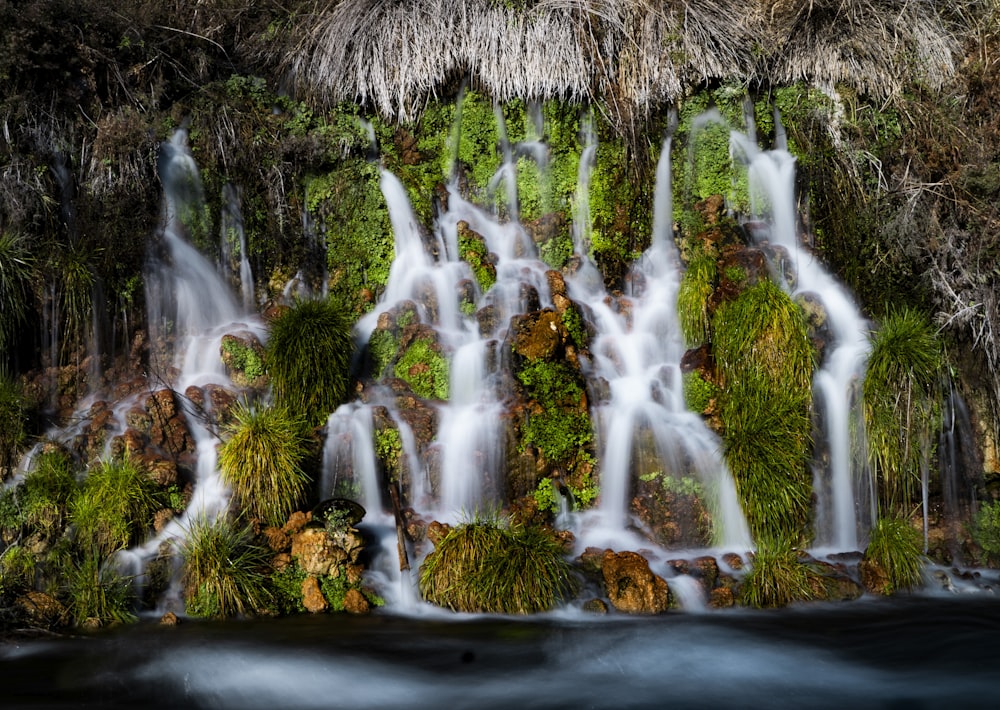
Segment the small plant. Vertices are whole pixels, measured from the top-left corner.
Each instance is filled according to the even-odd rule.
[[[224,479],[232,488],[237,505],[248,515],[271,525],[281,525],[304,497],[310,480],[300,467],[306,454],[305,423],[282,407],[254,405],[244,402],[233,408],[232,422],[227,428],[228,437],[220,450],[219,463]]]
[[[0,480],[5,479],[15,466],[27,436],[25,426],[26,415],[22,389],[17,381],[9,375],[3,362],[0,359]]]
[[[740,592],[741,604],[757,608],[770,608],[783,607],[797,601],[809,601],[817,598],[817,587],[821,588],[822,581],[817,573],[801,562],[789,539],[780,539],[761,542],[754,556],[751,569],[744,580]]]
[[[251,529],[221,518],[213,522],[201,520],[193,523],[182,546],[184,591],[187,612],[195,616],[210,618],[222,618],[252,614],[269,607],[274,601],[267,574],[271,553],[269,549],[255,540]]]
[[[7,594],[14,593],[32,588],[35,581],[36,561],[33,555],[26,549],[19,545],[14,545],[7,548],[0,557],[0,594]]]
[[[24,527],[30,531],[40,533],[43,537],[50,539],[63,532],[67,510],[71,500],[78,490],[78,486],[72,462],[68,454],[61,450],[45,451],[38,455],[31,470],[17,489],[16,497]]]
[[[266,350],[267,369],[271,379],[276,404],[301,415],[312,425],[319,425],[347,398],[350,381],[350,367],[354,346],[351,333],[352,322],[346,312],[330,300],[300,301],[272,323]]]
[[[27,315],[31,297],[31,286],[35,273],[35,263],[28,240],[11,232],[0,230],[0,352],[6,353],[10,344],[16,340],[17,330],[24,321]]]
[[[973,540],[983,551],[987,557],[1000,559],[1000,501],[984,502],[979,508],[972,522],[970,532]]]
[[[430,602],[456,611],[516,614],[528,614],[550,609],[575,591],[575,582],[569,565],[564,558],[561,546],[549,532],[537,527],[514,525],[495,516],[486,516],[457,526],[451,530],[421,565],[419,586],[422,596]]]
[[[708,410],[713,400],[717,399],[719,395],[719,388],[713,383],[705,379],[698,371],[683,374],[682,380],[685,402],[688,410],[701,414]]]
[[[708,340],[710,329],[710,321],[708,313],[708,299],[712,293],[717,275],[716,256],[706,253],[698,253],[691,259],[680,282],[677,298],[677,307],[681,331],[688,346],[696,346]]]
[[[130,623],[136,618],[132,610],[135,600],[131,578],[121,575],[110,561],[102,563],[103,557],[97,549],[91,549],[78,558],[71,558],[62,568],[65,581],[65,593],[71,618],[76,625],[92,624],[103,625],[110,623]]]
[[[136,461],[127,457],[121,459],[101,462],[91,469],[80,491],[70,502],[70,516],[76,527],[76,540],[81,549],[93,549],[105,556],[139,542],[149,527],[154,513],[162,507],[158,488]]]
[[[302,585],[308,575],[295,563],[291,563],[271,575],[271,584],[273,592],[273,610],[280,614],[291,614],[305,612],[306,610],[303,604]]]
[[[885,580],[881,593],[888,595],[898,591],[912,589],[921,583],[923,566],[922,541],[920,532],[911,526],[908,521],[902,518],[881,518],[876,523],[871,532],[869,543],[865,551],[864,560],[874,563],[884,574]]]

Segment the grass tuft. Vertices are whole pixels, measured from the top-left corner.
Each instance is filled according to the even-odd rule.
[[[310,483],[301,466],[307,450],[304,422],[282,407],[253,405],[244,402],[233,408],[232,421],[227,428],[228,437],[220,449],[219,464],[225,481],[232,487],[236,503],[242,511],[271,525],[282,525],[304,496]]]
[[[869,543],[865,551],[864,559],[875,563],[885,574],[884,594],[891,594],[896,591],[911,589],[921,584],[923,566],[922,541],[920,532],[902,518],[880,518],[872,530]]]
[[[350,366],[354,345],[351,334],[352,322],[346,311],[330,300],[300,301],[273,322],[266,349],[267,370],[270,376],[276,403],[305,417],[312,426],[319,426],[347,398],[350,381]]]
[[[76,541],[81,549],[94,549],[104,557],[139,542],[150,527],[153,514],[163,505],[156,485],[136,461],[126,458],[101,462],[91,469],[80,491],[70,502],[70,517],[76,528]]]
[[[817,598],[817,585],[818,575],[799,559],[798,553],[789,539],[767,540],[760,544],[753,559],[751,570],[744,580],[740,593],[741,604],[757,608],[772,608],[783,607],[797,601],[809,601]]]
[[[687,345],[692,348],[707,341],[710,333],[710,321],[707,302],[712,293],[717,275],[716,258],[710,254],[701,253],[694,256],[688,264],[680,283],[677,298],[677,307],[681,331]]]
[[[455,526],[421,565],[419,586],[423,598],[437,605],[456,611],[513,614],[529,614],[550,609],[576,591],[569,563],[564,559],[562,547],[548,531],[535,527],[514,525],[495,516],[477,516],[474,520]]]

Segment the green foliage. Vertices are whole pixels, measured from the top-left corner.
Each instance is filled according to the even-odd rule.
[[[793,547],[791,541],[786,538],[769,540],[760,542],[753,558],[751,569],[744,580],[740,592],[740,600],[742,604],[757,608],[768,608],[783,607],[797,601],[809,601],[818,598],[817,587],[821,588],[822,582],[817,573],[799,560],[798,553]]]
[[[461,256],[469,265],[483,293],[487,292],[494,284],[496,280],[496,270],[491,262],[485,241],[480,236],[465,230],[460,230],[458,237],[458,248]]]
[[[805,531],[811,496],[811,476],[808,468],[811,452],[811,379],[814,355],[802,313],[796,304],[771,281],[764,280],[744,291],[737,300],[721,304],[712,321],[714,352],[721,379],[720,408],[727,464],[733,474],[751,530],[760,545],[770,539],[793,539]]]
[[[884,513],[904,514],[919,491],[922,466],[929,465],[935,449],[936,436],[941,424],[942,396],[940,388],[944,362],[942,347],[931,325],[923,315],[909,308],[891,310],[874,336],[864,383],[864,414],[870,461],[879,486],[880,506]]]
[[[331,300],[300,301],[273,322],[267,345],[266,359],[276,404],[305,419],[312,425],[321,425],[326,419],[348,396],[353,342],[351,333],[352,321],[343,309]]]
[[[384,600],[363,587],[360,583],[349,583],[343,573],[336,575],[324,575],[319,577],[320,590],[329,605],[330,611],[340,612],[345,610],[345,598],[348,590],[355,589],[361,592],[372,606],[384,606]]]
[[[543,412],[529,417],[522,428],[522,446],[534,445],[540,448],[549,460],[556,463],[563,462],[593,442],[593,434],[589,413],[581,405],[584,395],[579,373],[565,363],[538,360],[527,363],[516,375],[531,397],[542,406]]]
[[[184,560],[183,573],[186,611],[191,615],[209,618],[222,618],[252,614],[268,608],[273,602],[274,596],[269,586],[267,574],[271,552],[267,547],[256,540],[251,529],[221,518],[213,522],[199,521],[193,523],[182,546]]]
[[[625,143],[620,136],[614,135],[599,143],[590,188],[590,212],[592,223],[590,238],[592,256],[607,278],[618,283],[633,261],[640,256],[646,246],[651,229],[651,199],[646,182],[632,179],[634,172],[630,173],[630,166],[634,166],[635,158],[629,154]]]
[[[399,358],[394,369],[395,376],[407,382],[417,396],[428,399],[446,400],[448,396],[450,371],[449,362],[435,347],[431,340],[425,339],[417,339],[409,345]]]
[[[398,429],[391,427],[384,427],[376,431],[374,435],[376,456],[386,470],[395,478],[399,471],[402,459],[403,451],[402,439]]]
[[[21,521],[28,530],[39,533],[47,539],[52,539],[62,533],[69,504],[78,489],[73,463],[67,453],[59,449],[40,453],[36,458],[32,467],[17,490],[16,497],[20,510]]]
[[[280,614],[289,614],[306,612],[303,602],[302,585],[308,575],[296,563],[290,563],[280,570],[273,573],[270,580],[273,593],[273,609]]]
[[[1000,559],[1000,501],[992,501],[981,504],[970,526],[970,532],[973,540],[983,551],[988,557]]]
[[[97,555],[105,556],[141,541],[150,526],[153,515],[162,505],[157,487],[137,462],[129,457],[116,460],[102,461],[90,469],[81,490],[70,502],[70,516],[76,527],[76,540],[80,549],[93,549]]]
[[[0,595],[15,594],[32,588],[34,583],[36,568],[36,561],[34,556],[25,548],[19,545],[11,545],[0,556]]]
[[[720,394],[720,388],[713,383],[706,380],[699,372],[685,373],[682,377],[684,395],[687,408],[695,413],[704,413],[711,405],[712,400],[718,398]]]
[[[35,264],[27,238],[0,229],[0,353],[6,353],[11,344],[15,342],[18,329],[26,318],[31,301],[32,284],[35,274]],[[0,365],[6,364],[0,358]]]
[[[235,501],[243,512],[270,525],[282,525],[304,496],[310,480],[301,468],[306,452],[305,424],[302,420],[283,407],[254,405],[243,402],[232,409],[232,422],[227,428],[227,437],[219,452],[219,464],[224,480],[232,487]]]
[[[559,508],[558,498],[552,478],[544,477],[538,483],[537,487],[533,493],[533,497],[540,512],[546,512],[557,513]]]
[[[260,352],[235,338],[223,338],[221,348],[228,356],[231,367],[237,371],[242,372],[247,381],[252,382],[257,380],[266,374],[266,367]]]
[[[572,340],[579,347],[588,347],[590,339],[588,332],[579,308],[574,304],[570,304],[562,313],[560,318]]]
[[[421,565],[419,585],[422,596],[432,603],[457,611],[514,614],[528,614],[550,609],[575,591],[575,582],[560,545],[549,532],[539,528],[514,525],[494,517],[481,517],[454,527]]]
[[[397,355],[400,343],[398,338],[390,331],[385,329],[377,329],[372,332],[368,342],[368,351],[372,361],[372,373],[375,380],[380,379],[385,373],[387,367]]]
[[[713,292],[717,275],[717,263],[714,255],[706,253],[698,253],[689,262],[680,283],[677,298],[677,308],[681,331],[688,347],[694,347],[707,341],[710,333],[710,321],[708,311],[708,299]]]
[[[120,574],[112,562],[101,562],[105,558],[93,547],[79,558],[72,558],[62,569],[65,581],[65,594],[68,599],[68,607],[71,618],[76,625],[97,623],[102,626],[111,623],[130,623],[136,618],[132,610],[135,600],[131,578]]]
[[[864,559],[875,563],[886,575],[884,594],[891,594],[897,591],[910,589],[921,584],[923,566],[922,541],[920,532],[902,518],[880,518],[871,531],[869,543],[865,551]]]

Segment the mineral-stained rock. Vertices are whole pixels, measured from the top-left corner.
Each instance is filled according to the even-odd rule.
[[[732,569],[735,570],[742,570],[744,566],[743,559],[736,553],[724,553],[722,556],[722,561]]]
[[[351,614],[362,615],[370,612],[370,604],[363,594],[358,589],[349,589],[346,593],[344,599],[344,610]]]
[[[288,520],[281,530],[289,535],[293,535],[303,529],[306,525],[310,521],[311,517],[308,513],[300,511],[295,511],[290,516]]]
[[[65,607],[57,600],[44,592],[36,591],[30,591],[17,599],[16,606],[34,622],[42,626],[52,626],[65,624],[68,620],[68,613]]]
[[[602,615],[607,614],[608,610],[607,604],[603,599],[595,598],[584,603],[583,610],[590,613]]]
[[[426,536],[431,543],[436,546],[450,532],[451,528],[448,524],[436,521],[432,521],[427,527]]]
[[[656,614],[665,612],[669,608],[670,596],[666,581],[651,571],[647,560],[636,552],[627,551],[616,553],[609,550],[604,553],[602,560],[602,570],[606,589],[611,603],[617,610],[634,614]]]
[[[358,530],[352,528],[348,528],[329,533],[328,535],[335,546],[342,550],[346,553],[348,561],[355,564],[364,548],[364,538]]]
[[[512,347],[515,353],[529,360],[540,359],[552,360],[558,358],[567,334],[559,314],[555,310],[547,309],[513,317],[511,323],[511,329],[513,336]]]
[[[291,546],[291,537],[282,529],[275,527],[268,527],[262,532],[268,543],[269,548],[275,552],[284,552],[289,550]]]
[[[292,543],[291,554],[297,561],[299,565],[307,574],[320,575],[330,574],[331,570],[348,560],[348,554],[334,543],[323,528],[306,528],[292,536]]]
[[[876,594],[887,595],[891,594],[892,589],[889,578],[887,573],[877,561],[865,558],[861,560],[858,565],[858,570],[860,574],[862,584],[867,591]]]
[[[735,605],[735,596],[732,588],[728,587],[718,587],[710,591],[709,596],[708,605],[712,608],[727,608]]]
[[[179,617],[173,612],[166,612],[161,618],[159,622],[161,626],[177,626],[180,622]]]
[[[326,611],[329,605],[322,593],[316,576],[308,576],[302,583],[301,589],[302,595],[302,602],[305,609],[311,613],[320,613]]]

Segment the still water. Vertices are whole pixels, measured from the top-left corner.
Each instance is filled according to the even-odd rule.
[[[221,624],[188,622],[172,629],[144,623],[92,636],[7,642],[0,645],[0,706],[7,708],[472,708],[803,708],[942,708],[997,707],[1000,702],[1000,601],[986,594],[967,597],[864,601],[770,612],[676,613],[654,618],[592,617],[569,614],[524,620],[489,618],[418,618],[379,614],[363,618],[330,615]]]

